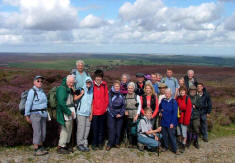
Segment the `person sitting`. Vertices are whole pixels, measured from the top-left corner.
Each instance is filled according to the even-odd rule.
[[[31,124],[32,124],[33,132],[34,156],[39,156],[47,154],[49,153],[44,149],[43,144],[45,140],[46,136],[46,123],[48,115],[47,108],[47,97],[42,88],[44,79],[44,77],[40,76],[35,76],[33,80],[33,84],[34,84],[33,88],[29,90],[25,105],[25,113],[26,121]]]
[[[144,109],[144,117],[140,119],[137,130],[138,135],[137,136],[138,143],[142,144],[146,146],[147,146],[148,150],[152,151],[156,151],[156,148],[160,146],[160,142],[161,134],[160,136],[161,127],[160,127],[155,130],[153,130],[151,121],[152,115],[152,109],[148,107]]]
[[[124,97],[120,92],[120,81],[116,80],[117,81],[114,81],[113,85],[109,93],[109,102],[107,114],[108,130],[108,143],[106,149],[108,152],[112,147],[116,147],[119,148],[120,146],[120,137],[122,128],[124,113],[125,115],[125,102]]]

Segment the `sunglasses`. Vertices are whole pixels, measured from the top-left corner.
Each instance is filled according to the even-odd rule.
[[[43,83],[43,81],[41,80],[37,80],[38,83]]]

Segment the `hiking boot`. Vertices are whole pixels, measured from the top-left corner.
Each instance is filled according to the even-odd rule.
[[[111,149],[110,145],[109,147],[108,145],[106,148],[106,151],[110,151]]]
[[[98,147],[94,145],[91,146],[92,150],[96,151],[97,149],[98,151]]]
[[[84,146],[85,152],[89,152],[90,150],[88,147]]]
[[[70,152],[73,152],[73,147],[71,145],[67,144],[65,148]]]
[[[99,146],[98,144],[98,149],[101,150],[103,150],[103,145],[101,143]]]
[[[49,149],[48,149],[43,146],[39,146],[39,148],[43,151],[49,151]]]
[[[37,148],[39,149],[35,149],[34,154],[34,156],[40,156],[48,154],[48,152],[44,150],[41,150],[41,148]]]
[[[120,148],[120,145],[115,145],[116,148]]]
[[[159,152],[164,152],[168,151],[168,149],[164,147],[159,147]]]
[[[183,143],[182,146],[180,150],[181,153],[184,153],[185,151],[185,145]]]
[[[194,147],[198,149],[200,148],[199,145],[198,141],[195,141],[194,143]]]
[[[140,143],[139,144],[138,142],[137,147],[140,151],[144,151],[144,145]]]
[[[60,147],[57,149],[57,153],[60,154],[69,154],[70,152],[64,147]]]
[[[180,155],[180,154],[179,150],[177,150],[174,152],[176,155]]]
[[[77,148],[79,151],[86,152],[86,150],[84,146],[83,145],[79,145],[78,147],[77,145]]]
[[[208,138],[204,138],[202,139],[204,142],[208,142]]]
[[[149,148],[148,151],[151,152],[157,152],[157,148],[155,147],[151,147],[153,148]]]

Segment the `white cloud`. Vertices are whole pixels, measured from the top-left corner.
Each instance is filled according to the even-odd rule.
[[[97,28],[103,26],[107,24],[107,22],[102,19],[91,14],[87,15],[80,23],[80,27],[85,28]]]
[[[225,28],[226,30],[230,30],[235,31],[235,11],[232,16],[228,18],[225,22]]]

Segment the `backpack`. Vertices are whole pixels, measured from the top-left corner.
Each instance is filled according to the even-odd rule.
[[[56,91],[59,86],[56,86],[52,88],[48,93],[48,107],[54,110],[56,109],[57,103],[56,95]]]
[[[25,91],[21,93],[21,99],[19,105],[19,110],[22,116],[23,115],[25,114],[25,106],[28,94],[31,89],[35,92],[34,93],[33,101],[36,95],[38,100],[38,96],[36,90],[33,88],[30,89]],[[31,107],[32,109],[32,106]]]
[[[138,118],[136,122],[132,122],[131,131],[130,130],[131,135],[136,136],[137,136],[138,133],[141,133],[141,131],[138,131],[138,126],[140,122],[141,119],[145,119],[144,120],[146,123],[146,119],[143,118]]]
[[[123,103],[124,99],[123,95],[119,94],[118,96],[114,95],[114,94],[111,90],[110,92],[111,96],[111,100],[112,108],[115,109],[120,109],[120,106],[121,108],[124,103],[124,101]]]
[[[179,119],[181,116],[180,114],[181,112],[179,108],[178,106],[178,113],[177,114]],[[186,100],[185,101],[187,107],[188,100],[188,96],[186,94]]]
[[[72,75],[76,76],[77,70],[78,69],[72,69],[71,71],[71,75]],[[86,71],[82,71],[85,72],[86,76],[90,76]]]
[[[137,108],[139,105],[138,101],[137,100],[137,94],[134,94],[134,98],[127,98],[125,95],[124,99],[125,97],[125,104],[127,104],[127,100],[130,99],[135,99],[136,105]]]

